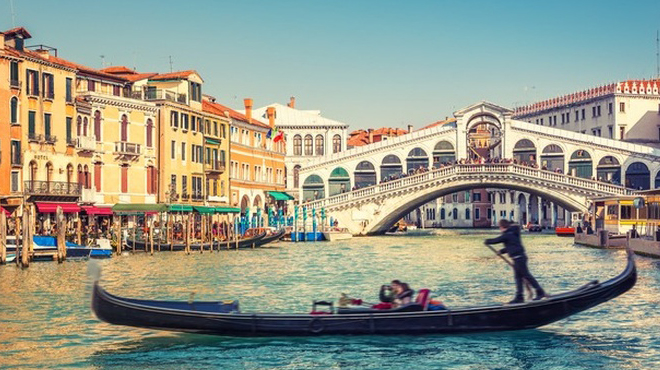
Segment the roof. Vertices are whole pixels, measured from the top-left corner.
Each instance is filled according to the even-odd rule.
[[[0,32],[6,36],[21,35],[24,39],[28,39],[32,37],[30,33],[23,27],[16,27],[9,30],[4,31]]]
[[[131,82],[133,82],[150,78],[157,75],[157,73],[135,73],[131,74],[123,74],[120,76]]]
[[[190,75],[195,74],[200,75],[194,70],[188,70],[184,71],[180,71],[162,74],[158,74],[155,76],[149,78],[152,80],[158,81],[159,80],[170,80],[183,79],[187,79]]]
[[[437,121],[426,126],[421,129],[425,129],[438,126],[443,126],[447,124],[451,124],[456,122],[457,120],[454,118],[450,118],[448,119]]]
[[[276,107],[276,124],[279,126],[340,126],[343,128],[347,128],[348,124],[323,117],[322,118],[320,111],[315,110],[313,111],[298,110],[278,103],[275,103],[270,105],[258,108],[253,110],[253,116],[262,119],[267,119],[267,107]]]
[[[228,112],[230,118],[240,121],[259,126],[266,128],[270,128],[270,126],[258,120],[253,118],[250,122],[244,114],[230,108],[221,104],[215,102],[211,102],[204,100],[202,102],[202,107],[203,111],[221,116],[225,116],[225,112]]]
[[[100,70],[103,72],[113,74],[137,74],[137,72],[136,71],[125,66],[110,66],[112,67],[107,67]]]
[[[403,129],[397,128],[382,127],[382,128],[375,129],[370,132],[366,130],[361,129],[357,130],[351,132],[347,141],[347,145],[353,147],[366,145],[371,144],[369,137],[370,133],[374,136],[380,136],[395,137],[407,134],[409,132]]]

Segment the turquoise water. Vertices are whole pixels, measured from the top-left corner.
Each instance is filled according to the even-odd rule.
[[[319,368],[342,369],[371,368],[375,369],[422,368],[492,369],[658,368],[660,364],[660,261],[638,257],[639,279],[637,286],[625,295],[591,310],[537,330],[466,335],[316,337],[312,338],[231,338],[161,332],[109,325],[98,321],[89,308],[90,283],[87,274],[88,262],[36,263],[25,271],[9,266],[0,266],[0,367],[13,368],[57,367],[104,368],[150,367],[154,368],[295,369]],[[381,284],[396,278],[409,282],[414,289],[430,288],[451,307],[508,301],[512,297],[514,286],[510,270],[482,244],[483,234],[462,235],[446,232],[441,236],[401,236],[358,238],[334,243],[280,243],[265,249],[187,255],[165,252],[152,256],[141,254],[124,256],[101,262],[104,284],[110,292],[125,296],[188,300],[192,292],[196,299],[240,299],[243,311],[308,312],[313,299],[337,299],[341,292],[373,301]],[[593,279],[605,280],[618,274],[626,264],[623,251],[606,251],[572,246],[572,239],[537,235],[525,237],[532,271],[548,292],[558,292],[577,287]]]

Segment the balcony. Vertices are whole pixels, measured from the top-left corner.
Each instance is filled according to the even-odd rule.
[[[193,193],[191,198],[192,198],[193,201],[204,201],[205,199],[205,198],[201,192],[196,192],[198,193]]]
[[[54,144],[58,141],[57,140],[56,136],[52,135],[44,135],[43,138],[43,142],[47,144]]]
[[[20,81],[16,79],[10,79],[10,87],[13,88],[17,89],[21,89],[22,84],[21,81]]]
[[[225,163],[220,161],[212,161],[211,164],[207,164],[205,170],[208,173],[220,173],[220,174],[225,172]]]
[[[141,144],[132,143],[121,141],[115,143],[115,153],[124,156],[137,156],[141,155]]]
[[[24,193],[27,195],[55,195],[76,196],[80,196],[81,192],[81,185],[77,183],[73,183],[54,181],[24,181]]]
[[[187,94],[181,94],[166,90],[160,89],[148,89],[144,91],[144,100],[150,101],[153,100],[166,100],[183,104],[187,104]]]
[[[75,139],[75,146],[77,150],[84,152],[91,152],[95,151],[96,147],[96,137],[94,136],[80,136]]]
[[[43,139],[43,135],[34,133],[28,133],[28,142],[36,142],[38,143],[43,142],[44,138]]]

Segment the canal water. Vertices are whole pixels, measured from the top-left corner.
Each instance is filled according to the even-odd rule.
[[[378,369],[421,368],[493,369],[660,368],[660,261],[638,257],[639,279],[637,286],[625,295],[591,310],[536,330],[468,335],[384,336],[362,336],[299,338],[234,338],[170,333],[115,326],[99,322],[90,310],[90,285],[87,262],[35,263],[25,271],[8,265],[0,267],[0,368],[72,367],[87,368],[151,368],[296,369],[319,368],[342,369],[370,368]],[[514,286],[511,270],[481,243],[488,233],[443,231],[442,235],[367,237],[332,243],[280,243],[265,249],[200,254],[160,253],[154,256],[139,254],[101,261],[103,284],[112,292],[123,296],[187,300],[193,292],[196,299],[239,299],[243,311],[308,312],[313,299],[337,299],[341,292],[370,301],[376,300],[379,287],[393,279],[407,281],[414,289],[430,288],[450,307],[509,301],[512,297]],[[559,292],[578,287],[593,279],[605,280],[621,272],[625,264],[625,252],[574,247],[572,240],[548,235],[525,235],[524,240],[530,255],[530,268],[548,292]]]

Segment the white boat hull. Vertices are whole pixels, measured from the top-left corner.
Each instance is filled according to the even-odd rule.
[[[328,241],[333,241],[350,239],[354,236],[351,233],[347,232],[339,232],[332,231],[328,232],[323,232],[324,238]]]

